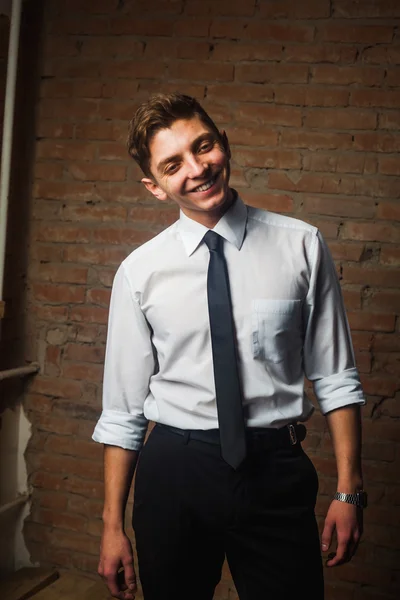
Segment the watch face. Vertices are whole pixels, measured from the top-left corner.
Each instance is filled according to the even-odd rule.
[[[365,508],[367,507],[367,496],[366,492],[362,491],[356,493],[358,504],[360,507]]]

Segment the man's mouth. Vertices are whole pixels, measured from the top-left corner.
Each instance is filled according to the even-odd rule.
[[[206,191],[212,187],[216,181],[218,175],[215,176],[203,184],[193,189],[192,192],[202,192]]]

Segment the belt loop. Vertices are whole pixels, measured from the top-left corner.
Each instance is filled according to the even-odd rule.
[[[293,424],[290,424],[286,427],[288,427],[291,445],[293,445],[297,444],[297,436],[295,428]]]
[[[190,439],[191,430],[185,430],[183,436],[183,444],[186,445],[187,445]]]

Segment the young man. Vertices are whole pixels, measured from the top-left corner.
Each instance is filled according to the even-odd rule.
[[[111,301],[105,370],[103,411],[93,437],[105,445],[105,490],[104,523],[99,569],[114,598],[134,598],[136,587],[131,545],[123,529],[126,500],[139,453],[133,519],[144,600],[211,600],[226,556],[241,600],[288,599],[299,593],[311,600],[323,599],[321,548],[314,513],[318,482],[315,470],[301,447],[306,422],[314,409],[302,390],[305,375],[312,381],[320,407],[328,422],[337,461],[338,491],[330,506],[322,536],[322,551],[328,550],[335,530],[338,548],[326,565],[335,566],[352,559],[362,531],[361,509],[365,503],[360,462],[360,405],[364,403],[340,290],[332,260],[318,229],[301,221],[245,206],[229,183],[230,148],[226,137],[194,99],[183,95],[157,95],[139,108],[131,124],[129,150],[144,172],[143,184],[160,201],[174,200],[181,209],[179,221],[128,256],[116,274]],[[142,445],[149,420],[157,423],[142,451]],[[123,566],[125,579],[120,583],[116,571]]]

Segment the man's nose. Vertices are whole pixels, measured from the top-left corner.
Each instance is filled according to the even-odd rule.
[[[207,163],[205,161],[202,157],[191,156],[188,160],[188,176],[191,178],[196,178],[201,176],[207,171],[208,167]]]

